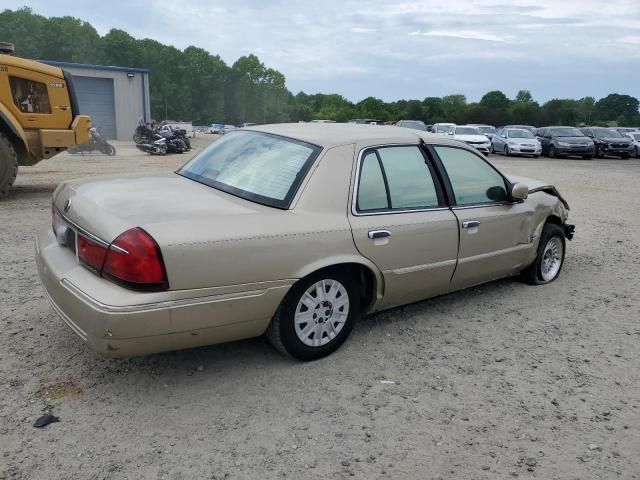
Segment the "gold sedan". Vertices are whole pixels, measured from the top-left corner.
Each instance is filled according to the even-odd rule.
[[[60,185],[53,194],[52,225],[37,235],[36,256],[39,273],[54,310],[92,349],[110,356],[127,356],[213,344],[265,334],[277,349],[302,361],[323,357],[341,346],[361,315],[443,294],[517,273],[532,285],[556,280],[565,258],[565,238],[572,238],[573,226],[567,224],[568,205],[552,185],[504,176],[472,148],[460,142],[414,130],[390,127],[340,124],[286,124],[243,129],[226,134],[174,173],[152,176],[119,176],[71,181]]]

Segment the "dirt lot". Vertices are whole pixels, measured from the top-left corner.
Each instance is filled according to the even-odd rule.
[[[153,479],[338,478],[495,479],[519,477],[545,479],[640,478],[640,204],[638,190],[640,161],[519,159],[491,157],[503,171],[553,181],[569,200],[577,230],[561,278],[550,286],[534,287],[509,279],[366,318],[357,325],[350,340],[333,356],[313,363],[300,364],[280,356],[262,339],[126,360],[96,358],[52,312],[39,285],[33,258],[33,233],[50,222],[50,195],[57,183],[66,178],[106,173],[170,171],[184,162],[186,156],[148,157],[120,143],[117,158],[61,156],[29,168],[22,168],[13,194],[0,207],[0,479]],[[61,421],[42,429],[31,426],[49,404]]]

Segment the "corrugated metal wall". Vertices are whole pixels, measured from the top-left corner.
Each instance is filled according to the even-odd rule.
[[[70,66],[63,66],[63,68],[75,76],[113,79],[115,107],[116,133],[117,140],[127,140],[131,139],[138,122],[142,118],[148,121],[150,118],[148,73],[132,72],[133,77],[129,77],[127,71],[113,70],[106,68],[101,68]],[[79,93],[79,98],[83,96]]]

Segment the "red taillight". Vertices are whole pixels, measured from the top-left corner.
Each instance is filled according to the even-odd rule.
[[[76,247],[79,259],[99,273],[101,272],[107,250],[108,248],[96,242],[81,234],[78,234]]]
[[[115,239],[108,248],[102,269],[102,274],[133,288],[148,290],[164,290],[168,288],[168,282],[159,246],[149,234],[140,228],[134,228],[125,232]]]

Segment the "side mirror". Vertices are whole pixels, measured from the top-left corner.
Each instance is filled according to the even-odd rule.
[[[528,198],[528,194],[529,190],[528,186],[522,183],[516,183],[511,190],[511,197],[516,200],[524,200]]]

